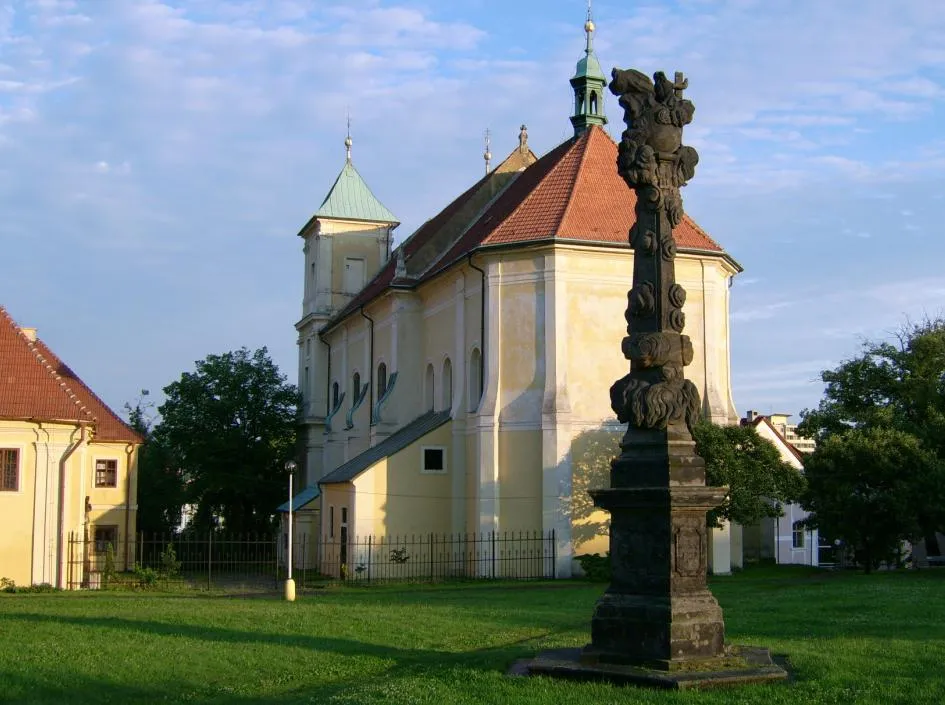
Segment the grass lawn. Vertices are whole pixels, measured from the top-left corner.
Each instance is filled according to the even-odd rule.
[[[832,703],[853,704],[945,703],[945,570],[871,575],[825,573],[807,569],[769,568],[712,580],[712,588],[725,610],[728,639],[734,643],[765,645],[789,656],[795,670],[795,683],[714,691],[673,693],[538,678],[514,679],[503,675],[509,663],[546,647],[582,645],[588,641],[591,610],[604,586],[577,582],[337,588],[302,596],[294,605],[267,597],[246,598],[136,593],[113,593],[0,595],[0,702],[35,703],[352,703],[527,703],[592,705],[599,703]]]

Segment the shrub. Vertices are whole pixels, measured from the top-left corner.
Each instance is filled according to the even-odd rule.
[[[138,587],[142,589],[151,589],[156,587],[161,576],[155,569],[144,567],[136,563],[133,570],[133,574],[136,580]]]
[[[593,582],[610,582],[612,578],[611,564],[608,551],[602,558],[599,553],[581,555],[576,557],[580,564],[587,579]]]
[[[170,578],[179,574],[182,563],[177,558],[173,543],[171,543],[159,554],[160,573],[165,578]]]
[[[109,542],[106,547],[104,566],[101,577],[102,582],[102,586],[107,588],[109,584],[114,581],[116,574],[115,555],[114,546]]]

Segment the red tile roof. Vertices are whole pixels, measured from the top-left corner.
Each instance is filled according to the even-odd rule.
[[[481,247],[522,244],[551,239],[627,245],[629,231],[635,220],[635,194],[616,172],[617,145],[601,127],[593,126],[579,137],[563,143],[519,173],[469,224],[421,276],[402,283],[409,288],[430,278]],[[471,200],[497,172],[491,172],[419,229],[400,246],[408,259]],[[328,329],[394,285],[395,262],[393,257],[370,283],[326,325]],[[680,251],[710,252],[725,255],[722,247],[685,215],[674,233]]]
[[[0,418],[44,421],[85,422],[93,425],[95,440],[141,443],[142,439],[103,403],[72,370],[67,366],[39,339],[31,340],[13,320],[4,308],[0,305]]]

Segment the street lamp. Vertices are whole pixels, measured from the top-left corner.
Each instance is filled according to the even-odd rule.
[[[285,600],[290,601],[295,601],[295,583],[292,577],[293,537],[293,487],[294,473],[297,468],[296,462],[292,460],[287,460],[284,466],[289,476],[288,528],[288,538],[287,542],[288,546],[287,567],[287,579],[285,585]]]

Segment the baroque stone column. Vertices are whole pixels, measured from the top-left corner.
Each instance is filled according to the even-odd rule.
[[[611,513],[610,545],[613,580],[597,604],[592,622],[592,641],[581,656],[584,663],[636,664],[673,670],[699,660],[712,660],[724,655],[723,611],[707,588],[707,512],[722,502],[727,488],[705,487],[705,461],[696,454],[691,428],[700,415],[699,391],[682,370],[693,360],[693,345],[684,333],[686,292],[675,280],[676,242],[672,233],[683,217],[680,189],[693,175],[699,157],[693,148],[681,144],[683,127],[691,122],[695,106],[681,96],[688,83],[678,72],[672,82],[660,71],[652,79],[639,71],[613,69],[610,87],[624,109],[626,126],[619,149],[618,172],[636,195],[636,222],[628,235],[634,252],[633,283],[626,312],[627,334],[622,343],[623,354],[630,362],[630,373],[610,387],[612,406],[620,421],[628,424],[619,455],[612,463],[610,488],[590,492],[596,505]]]

